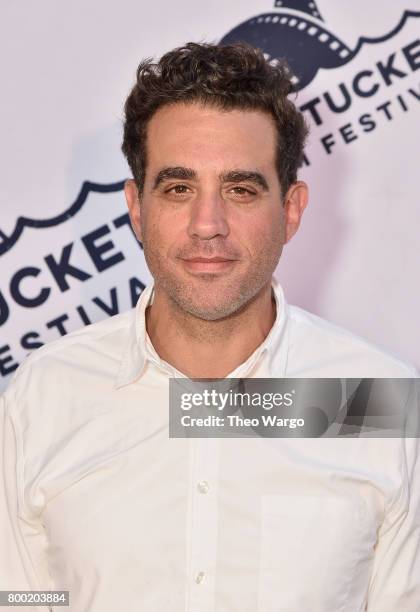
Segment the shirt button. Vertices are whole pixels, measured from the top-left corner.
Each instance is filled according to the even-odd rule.
[[[209,491],[210,487],[208,482],[204,480],[202,481],[200,481],[197,485],[198,490],[200,493],[205,494]]]
[[[196,583],[199,584],[203,583],[203,582],[205,578],[205,573],[201,571],[196,575],[195,580]]]

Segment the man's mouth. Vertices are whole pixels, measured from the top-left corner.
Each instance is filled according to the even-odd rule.
[[[190,258],[186,259],[186,261],[193,262],[205,262],[203,263],[212,262],[233,261],[231,258],[219,257],[213,257],[209,258],[201,257],[193,257],[195,258]]]
[[[237,260],[227,258],[223,257],[213,257],[209,258],[201,257],[190,258],[182,259],[183,262],[188,271],[193,272],[197,272],[202,273],[209,272],[213,273],[222,272],[230,269],[234,264]]]

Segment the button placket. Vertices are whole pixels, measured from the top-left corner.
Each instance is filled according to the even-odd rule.
[[[215,575],[217,554],[218,512],[217,486],[219,465],[218,455],[219,451],[219,439],[199,438],[193,440],[193,445],[191,457],[192,463],[190,474],[191,481],[190,486],[191,501],[190,520],[191,533],[190,542],[189,572],[190,576],[188,595],[188,611],[214,612],[215,606]]]

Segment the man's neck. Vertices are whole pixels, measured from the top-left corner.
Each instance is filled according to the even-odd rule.
[[[267,284],[246,306],[229,316],[215,321],[209,321],[198,318],[183,310],[166,298],[164,294],[155,288],[153,304],[146,309],[146,329],[155,350],[162,359],[190,378],[224,378],[246,360],[263,342],[273,325],[276,317],[276,304],[271,288],[271,284]]]

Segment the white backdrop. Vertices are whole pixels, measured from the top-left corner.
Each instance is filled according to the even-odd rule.
[[[280,18],[293,28],[323,25],[303,12],[304,1],[284,2],[274,9],[271,0],[245,0],[229,2],[214,0],[211,6],[189,0],[147,3],[122,0],[118,3],[40,0],[35,3],[3,2],[1,32],[2,108],[1,112],[0,323],[0,389],[4,389],[15,367],[35,346],[55,339],[64,333],[131,307],[143,285],[151,279],[127,221],[121,183],[130,173],[120,151],[123,101],[133,83],[136,68],[142,57],[159,55],[188,41],[218,41],[249,18],[262,46],[264,41],[264,24],[276,17],[281,36]],[[296,104],[316,109],[304,111],[312,130],[307,153],[309,164],[303,167],[300,176],[310,184],[311,198],[299,233],[285,250],[276,275],[284,287],[288,300],[351,330],[420,367],[419,330],[420,295],[418,230],[420,223],[418,178],[420,97],[420,1],[317,0],[324,26],[354,51],[361,36],[376,40],[364,43],[357,54],[340,67],[321,68],[310,83],[299,92]],[[328,108],[328,96],[339,105],[344,100],[340,83],[351,94],[347,110],[337,113]],[[363,70],[359,89],[376,91],[363,97],[354,92],[354,80]],[[403,18],[405,11],[416,11],[419,15]],[[94,188],[81,190],[85,182],[97,184]],[[333,45],[331,38],[318,44]]]

